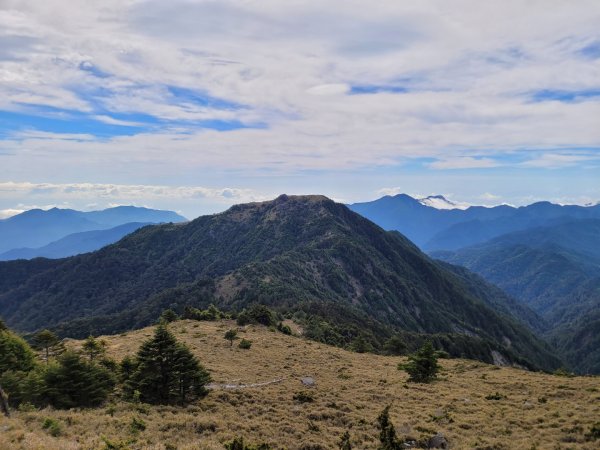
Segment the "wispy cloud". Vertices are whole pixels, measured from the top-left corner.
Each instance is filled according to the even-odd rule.
[[[462,157],[454,157],[456,158],[437,160],[426,165],[433,169],[477,169],[498,167],[501,165],[498,161],[488,158]]]
[[[187,182],[201,184],[217,171],[260,177],[297,175],[322,171],[324,186],[331,171],[392,170],[419,162],[420,171],[528,167],[541,170],[567,164],[577,168],[589,162],[586,158],[565,160],[564,153],[575,147],[600,153],[600,77],[598,57],[600,6],[597,2],[483,2],[464,0],[450,3],[431,0],[416,2],[381,1],[365,9],[364,2],[349,0],[286,2],[275,0],[252,1],[112,0],[85,2],[24,0],[0,3],[0,161],[3,179],[68,181],[73,180],[113,181],[121,185],[163,183],[178,186],[183,175]]]

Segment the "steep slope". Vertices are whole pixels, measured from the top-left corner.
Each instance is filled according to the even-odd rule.
[[[189,223],[146,227],[99,251],[57,261],[55,267],[34,275],[22,283],[17,283],[0,295],[0,313],[11,326],[27,331],[71,321],[62,330],[79,335],[94,332],[112,332],[151,323],[165,306],[181,310],[186,305],[205,307],[213,301],[222,308],[239,309],[256,302],[265,303],[283,312],[316,316],[337,326],[340,333],[364,333],[376,344],[396,330],[424,333],[458,333],[476,340],[512,360],[525,358],[538,367],[550,367],[558,364],[541,342],[522,325],[489,307],[474,295],[464,280],[432,261],[399,233],[387,232],[345,207],[321,196],[280,197],[273,201],[234,206],[224,213],[201,217]]]
[[[49,210],[34,209],[0,221],[0,253],[19,248],[39,248],[74,233],[96,230],[102,230],[132,222],[153,223],[180,222],[185,221],[185,218],[171,211],[162,211],[130,206],[122,206],[99,211],[83,212],[74,210],[53,208]]]
[[[580,219],[600,219],[600,205],[585,207],[570,205],[563,206],[546,202],[540,202],[517,208],[506,205],[491,207],[474,206],[464,209],[437,209],[404,194],[394,196],[386,196],[375,201],[348,205],[351,209],[386,229],[400,231],[420,247],[428,251],[439,250],[454,250],[486,241],[500,235],[533,227],[552,225]]]
[[[597,314],[600,309],[600,220],[580,220],[548,227],[537,228],[501,236],[485,243],[451,252],[433,252],[434,256],[454,264],[459,264],[481,275],[542,315],[547,325],[545,333],[561,350],[569,362],[581,372],[600,371],[600,356],[592,347],[599,342],[593,333],[599,331]]]
[[[144,226],[149,225],[149,223],[142,223],[135,222],[128,223],[104,230],[97,230],[74,233],[42,247],[38,248],[23,248],[10,250],[7,252],[0,254],[0,261],[14,260],[19,259],[30,259],[38,257],[51,258],[62,258],[88,252],[94,251],[118,241],[126,235]]]

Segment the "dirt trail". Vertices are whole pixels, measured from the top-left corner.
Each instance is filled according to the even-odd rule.
[[[211,383],[206,385],[205,387],[210,390],[225,389],[241,389],[248,388],[261,387],[282,382],[286,378],[281,378],[273,380],[259,383],[242,384],[224,383]]]

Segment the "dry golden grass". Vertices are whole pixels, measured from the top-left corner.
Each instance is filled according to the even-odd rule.
[[[118,401],[94,410],[16,412],[11,419],[0,419],[0,449],[105,449],[101,436],[105,436],[114,443],[127,443],[130,449],[165,449],[168,444],[178,449],[223,449],[223,443],[241,435],[250,443],[268,442],[276,449],[335,449],[341,435],[348,428],[354,449],[377,449],[378,439],[375,419],[387,404],[392,404],[391,415],[399,436],[422,437],[441,431],[455,449],[599,449],[600,441],[586,442],[584,435],[600,417],[600,377],[567,378],[487,365],[469,360],[443,360],[440,380],[430,385],[406,384],[407,375],[395,367],[403,358],[358,354],[251,326],[238,335],[253,342],[251,350],[231,349],[222,335],[235,323],[179,321],[169,325],[175,335],[187,343],[210,371],[215,382],[236,384],[261,383],[283,378],[281,382],[259,387],[234,390],[216,389],[201,401],[185,408],[138,406]],[[107,338],[109,355],[118,359],[135,352],[142,341],[152,335],[154,329],[149,328]],[[41,427],[46,417],[55,419],[61,425],[62,435],[54,437]],[[292,400],[295,393],[309,391],[315,399],[311,404]],[[146,430],[134,433],[129,425],[134,417],[145,421]],[[317,381],[313,388],[303,387],[300,377],[311,376]],[[504,398],[490,401],[484,397],[497,392]]]

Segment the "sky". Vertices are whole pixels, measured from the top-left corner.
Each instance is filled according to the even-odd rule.
[[[597,0],[482,1],[478,0],[363,1],[227,0],[102,0],[0,0],[0,219],[33,207],[66,207],[87,210],[127,204],[175,210],[190,218],[223,210],[232,204],[273,198],[280,194],[323,194],[342,202],[366,201],[398,192],[418,196],[442,194],[453,200],[475,204],[526,204],[540,200],[582,204],[600,202],[600,4]]]

